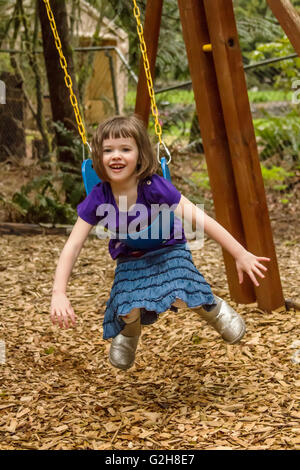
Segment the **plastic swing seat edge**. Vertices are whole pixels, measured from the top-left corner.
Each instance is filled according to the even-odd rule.
[[[94,186],[100,182],[101,182],[101,180],[96,173],[92,165],[92,161],[91,159],[87,159],[82,162],[82,168],[81,166],[83,180],[87,196],[90,193]]]
[[[85,159],[82,163],[82,175],[85,188],[87,195],[90,193],[94,186],[100,182],[101,182],[101,180],[96,173],[93,167],[92,163],[92,159]],[[166,162],[166,160],[164,156],[161,160],[161,164],[163,176],[166,179],[171,182],[171,178],[170,171]]]

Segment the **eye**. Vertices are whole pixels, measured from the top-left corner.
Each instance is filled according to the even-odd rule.
[[[104,148],[103,151],[103,153],[107,153],[111,151],[112,150],[108,148]]]

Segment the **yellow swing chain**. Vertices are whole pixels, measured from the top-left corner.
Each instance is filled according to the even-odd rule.
[[[71,77],[68,72],[66,60],[62,50],[62,46],[60,38],[57,29],[56,24],[49,0],[43,0],[46,8],[48,17],[55,41],[55,45],[59,55],[60,66],[64,72],[64,79],[66,86],[69,90],[70,96],[70,101],[72,105],[74,112],[78,128],[78,131],[81,137],[83,144],[87,144],[90,149],[90,147],[87,141],[85,128],[83,123],[79,109],[78,102],[73,90],[73,85]]]
[[[56,24],[49,0],[43,0],[46,8],[48,17],[55,42],[55,45],[59,55],[60,66],[64,72],[64,79],[66,86],[69,90],[70,94],[70,101],[72,105],[78,128],[78,131],[84,145],[86,144],[90,147],[87,141],[85,128],[81,116],[79,109],[78,102],[73,90],[73,85],[71,77],[68,72],[68,68],[66,60],[62,50],[62,44],[57,29]],[[137,25],[137,31],[140,42],[140,49],[142,54],[149,95],[151,102],[151,109],[153,117],[155,121],[155,132],[159,140],[158,149],[158,161],[159,159],[159,145],[163,145],[164,148],[169,158],[168,164],[171,160],[171,156],[166,146],[162,140],[162,129],[159,120],[159,115],[156,103],[153,84],[147,52],[146,44],[144,38],[143,27],[140,20],[140,11],[135,0],[133,0],[134,9],[133,10]]]
[[[159,140],[157,148],[157,157],[159,161],[159,147],[161,144],[164,148],[169,158],[168,164],[171,160],[171,156],[166,146],[162,140],[162,129],[159,120],[159,114],[158,109],[156,103],[155,95],[153,86],[153,82],[150,69],[150,66],[147,54],[147,49],[144,37],[143,27],[141,23],[140,15],[140,11],[138,6],[136,0],[132,0],[134,6],[133,10],[134,16],[136,20],[137,26],[137,32],[139,37],[140,45],[140,49],[142,54],[144,69],[147,81],[147,84],[149,95],[151,102],[151,110],[155,123],[155,132]]]

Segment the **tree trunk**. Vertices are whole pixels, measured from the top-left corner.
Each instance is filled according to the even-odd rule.
[[[41,0],[39,3],[39,15],[41,24],[44,54],[48,82],[53,121],[60,122],[69,130],[73,131],[74,135],[78,135],[75,115],[70,100],[69,90],[66,86],[64,78],[64,72],[61,68],[58,52],[56,48],[54,39],[44,2]],[[62,47],[62,50],[68,65],[68,72],[72,79],[74,94],[78,97],[77,87],[75,79],[72,49],[69,40],[68,23],[67,19],[66,0],[52,0],[51,5]],[[64,150],[59,152],[59,161],[63,162],[74,163],[74,156],[70,151]],[[68,145],[66,137],[56,130],[57,143],[58,147],[63,147]]]

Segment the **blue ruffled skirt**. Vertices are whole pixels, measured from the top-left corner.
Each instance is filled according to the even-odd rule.
[[[134,308],[141,308],[141,324],[150,324],[157,320],[159,314],[171,309],[177,311],[177,307],[171,307],[177,298],[182,299],[191,308],[203,305],[211,306],[216,303],[210,287],[193,263],[192,256],[187,244],[178,244],[149,252],[138,258],[118,258],[111,294],[106,306],[103,324],[103,339],[113,338],[124,328],[125,324],[121,317],[127,314]]]

